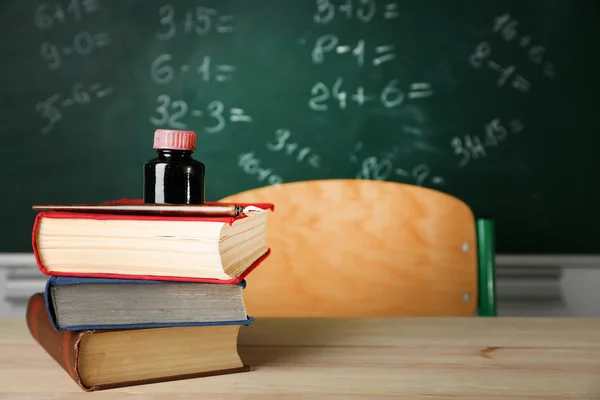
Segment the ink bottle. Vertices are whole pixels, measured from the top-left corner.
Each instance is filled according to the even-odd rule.
[[[161,204],[167,203],[174,204],[203,204],[205,200],[205,164],[192,158],[192,154],[196,149],[196,135],[194,131],[171,130],[157,129],[155,133],[153,146],[157,153],[156,157],[144,163],[144,178],[143,199],[144,203]]]

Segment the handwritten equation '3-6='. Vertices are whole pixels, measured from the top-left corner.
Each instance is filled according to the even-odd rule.
[[[193,117],[198,118],[206,116],[214,122],[210,125],[205,127],[205,132],[209,134],[217,133],[223,130],[226,126],[227,121],[235,123],[241,122],[248,123],[252,122],[252,118],[248,115],[240,108],[233,107],[226,110],[223,102],[216,100],[209,102],[205,109],[190,109],[185,101],[181,100],[172,100],[170,96],[166,94],[159,94],[156,99],[158,104],[155,110],[155,115],[150,116],[149,122],[158,127],[162,127],[167,126],[174,129],[187,129],[187,123],[181,120],[189,115]]]
[[[55,125],[63,119],[63,110],[75,106],[84,106],[90,103],[95,99],[101,99],[106,97],[114,91],[114,87],[108,87],[99,82],[88,86],[78,83],[72,86],[70,96],[62,97],[58,94],[53,94],[45,100],[36,104],[36,112],[46,119],[47,123],[41,130],[41,134],[46,134],[52,131]]]

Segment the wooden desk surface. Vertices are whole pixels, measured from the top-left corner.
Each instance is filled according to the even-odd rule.
[[[332,399],[388,399],[392,395],[408,399],[426,398],[463,399],[600,399],[600,319],[428,318],[395,318],[391,319],[288,319],[260,319],[240,333],[240,356],[256,369],[252,372],[133,387],[90,393],[83,392],[51,358],[32,340],[22,319],[0,319],[0,399],[151,399],[255,399],[266,400],[322,398]]]

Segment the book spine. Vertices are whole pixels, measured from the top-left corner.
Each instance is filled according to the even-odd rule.
[[[80,387],[86,391],[90,391],[94,388],[86,388],[80,378],[77,367],[77,361],[79,349],[79,344],[83,336],[90,331],[56,331],[53,327],[48,316],[43,294],[41,293],[35,293],[29,299],[26,311],[26,321],[29,331],[32,336],[44,349],[69,375]]]
[[[44,265],[41,259],[38,248],[37,241],[41,220],[45,213],[38,213],[35,218],[34,223],[32,230],[32,250],[38,267],[41,272],[45,275],[51,275],[47,269]]]

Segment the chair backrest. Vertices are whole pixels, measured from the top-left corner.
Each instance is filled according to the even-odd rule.
[[[273,253],[248,276],[244,297],[249,315],[294,317],[399,316],[474,316],[477,305],[477,248],[474,216],[467,205],[454,197],[434,190],[406,184],[364,180],[319,180],[290,183],[246,191],[221,199],[228,202],[271,202],[276,206],[267,223],[267,243]]]

